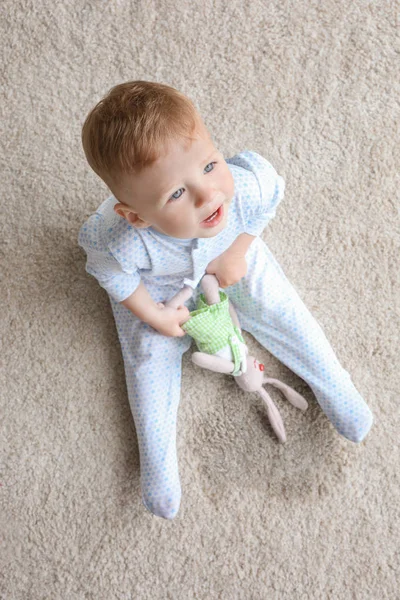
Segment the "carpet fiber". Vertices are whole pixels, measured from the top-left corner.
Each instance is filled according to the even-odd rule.
[[[0,591],[1,600],[202,600],[399,599],[399,340],[399,290],[399,4],[393,1],[299,0],[211,1],[162,0],[67,2],[3,0],[1,14],[1,231],[2,315],[0,524],[1,528]],[[266,366],[266,372],[291,384],[310,401],[309,411],[300,413],[271,390],[286,423],[288,442],[280,446],[270,428],[261,399],[241,391],[230,377],[200,370],[184,354],[181,404],[178,415],[178,454],[183,495],[180,512],[173,522],[154,517],[144,509],[140,499],[138,445],[127,397],[121,352],[107,295],[85,271],[85,255],[76,243],[80,225],[110,193],[85,162],[80,140],[81,127],[88,111],[113,85],[136,78],[171,84],[192,98],[225,158],[249,148],[266,157],[286,180],[286,195],[263,237],[301,297],[321,325],[340,360],[374,413],[374,427],[360,446],[341,438],[322,412],[308,386],[245,333],[249,348]]]

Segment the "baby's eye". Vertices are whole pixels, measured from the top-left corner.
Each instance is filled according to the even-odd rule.
[[[176,194],[182,190],[185,188],[181,188],[175,192],[171,195],[171,199],[177,200],[176,199],[180,198],[180,197],[182,194],[178,195],[180,196],[175,196],[175,194]],[[181,192],[183,193],[183,191]]]
[[[206,165],[205,169],[207,169],[207,167],[211,165],[215,165],[216,163],[216,161],[215,161],[213,162],[212,162],[207,165]],[[213,170],[214,170],[214,166],[211,170],[211,171],[206,171],[207,173],[212,171]]]
[[[170,200],[175,200],[179,199],[182,195],[184,190],[184,188],[179,188],[178,190],[171,195]],[[217,164],[217,161],[213,161],[213,162],[207,164],[205,168],[206,173],[209,173],[214,170],[214,165]],[[212,165],[212,169],[211,170],[207,170],[207,166],[208,168],[211,164]],[[179,195],[177,196],[175,195],[179,193]]]

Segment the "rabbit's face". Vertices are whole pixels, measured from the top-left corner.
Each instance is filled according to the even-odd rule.
[[[256,360],[258,359],[254,358],[253,363],[254,368],[257,370],[262,371],[260,372],[264,371],[265,368],[263,364]]]
[[[236,378],[237,383],[243,390],[248,391],[256,391],[260,389],[262,385],[263,381],[264,373],[264,365],[258,361],[254,356],[247,355],[247,371],[243,374],[237,377]]]

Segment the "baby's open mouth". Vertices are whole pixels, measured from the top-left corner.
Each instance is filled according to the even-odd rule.
[[[201,222],[201,226],[202,225],[206,227],[211,227],[216,225],[221,221],[223,214],[223,204],[221,204],[219,208],[215,211],[206,219]]]

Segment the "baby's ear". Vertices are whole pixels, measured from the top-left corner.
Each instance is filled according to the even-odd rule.
[[[124,218],[131,224],[138,228],[142,228],[149,227],[150,224],[142,220],[136,212],[134,212],[132,208],[125,204],[121,203],[117,203],[113,208],[116,213],[120,216]]]

